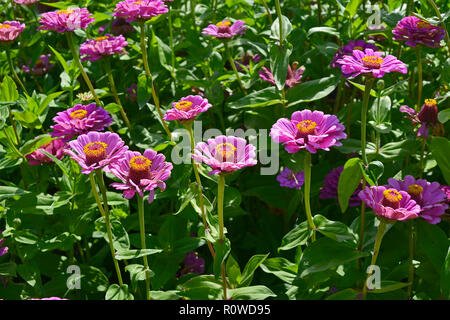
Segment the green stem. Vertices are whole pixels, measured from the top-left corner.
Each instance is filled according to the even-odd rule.
[[[361,139],[362,157],[365,165],[369,164],[368,163],[366,152],[366,139],[367,117],[368,103],[369,101],[370,93],[374,79],[370,77],[371,78],[366,78],[365,82],[365,86],[362,105],[361,114]]]
[[[410,283],[408,287],[408,299],[411,299],[412,289],[413,288],[414,274],[415,273],[413,261],[415,253],[415,223],[412,219],[411,221],[409,221],[410,225],[409,238],[409,269],[408,282]]]
[[[172,76],[176,82],[175,69],[175,56],[174,47],[173,34],[172,15],[172,8],[169,4],[169,13],[168,18],[169,28],[170,42],[171,56],[172,72]]]
[[[247,94],[247,93],[242,83],[238,72],[231,55],[228,45],[227,40],[223,41],[226,53],[228,60],[235,74],[239,85],[242,91],[246,96]]]
[[[417,93],[417,100],[416,111],[418,111],[420,110],[421,102],[422,88],[423,84],[422,75],[422,67],[421,50],[421,46],[419,45],[416,46],[417,64],[418,74]]]
[[[316,239],[315,228],[316,228],[313,220],[310,205],[310,201],[311,179],[311,155],[309,152],[305,152],[304,165],[304,176],[305,178],[304,189],[305,209],[309,227],[312,231],[312,241],[313,243]]]
[[[93,173],[92,171],[89,175],[90,182],[93,193],[95,199],[100,212],[101,212],[102,216],[105,216],[105,212],[100,200],[100,199],[95,182]]]
[[[223,212],[224,194],[225,182],[225,178],[223,174],[219,174],[218,189],[218,209],[219,231],[219,239],[220,243],[225,241],[224,236],[224,219]],[[224,300],[227,300],[227,290],[226,275],[225,264],[226,263],[222,262],[221,269],[222,282],[223,294]]]
[[[448,53],[450,54],[450,40],[449,33],[446,27],[446,25],[442,18],[442,17],[438,8],[433,0],[429,0],[430,3],[434,9],[436,13],[439,18],[441,25],[443,28],[445,32],[445,36],[448,49]]]
[[[98,106],[101,106],[101,103],[89,78],[80,60],[77,52],[75,49],[74,41],[73,40],[72,33],[70,32],[65,32],[67,39],[68,45],[74,59],[81,73],[83,78],[85,81],[95,100]]]
[[[265,8],[269,19],[270,25],[274,24],[273,23],[273,20],[271,15],[270,10],[265,0],[262,0],[262,2]]]
[[[145,250],[146,248],[145,231],[144,210],[144,201],[143,197],[138,195],[137,200],[138,198],[138,205],[139,221],[140,229],[141,245],[141,249]],[[148,263],[147,256],[144,255],[143,258],[145,270],[146,290],[146,296],[147,300],[151,300],[150,293],[150,276]]]
[[[424,156],[426,144],[426,140],[427,139],[423,138],[422,146],[421,148],[420,161],[419,178],[422,178],[423,174],[424,166]]]
[[[104,183],[102,171],[99,169],[95,171],[100,189],[102,194],[103,201],[104,215],[107,232],[108,239],[109,241],[109,245],[114,264],[118,279],[120,287],[122,287],[123,283],[120,268],[118,262],[115,257],[115,252],[112,235],[110,218],[109,217],[109,211],[106,192],[106,187]]]
[[[275,0],[275,3],[276,9],[279,25],[279,35],[280,37],[279,42],[279,46],[282,47],[283,43],[283,31],[282,16],[281,11],[280,4],[279,0]]]
[[[379,125],[381,121],[380,118],[380,101],[381,99],[380,92],[378,92],[377,97],[377,125]],[[376,131],[376,153],[378,154],[380,150],[380,132],[378,131]]]
[[[191,10],[192,23],[194,31],[196,30],[196,24],[195,13],[195,9],[196,5],[195,0],[191,0],[190,2]]]
[[[10,69],[12,74],[15,79],[19,84],[23,90],[28,96],[29,94],[25,87],[23,83],[18,76],[14,68],[10,52],[10,50],[9,46],[7,46],[6,51],[7,58],[9,66]]]
[[[283,102],[283,115],[282,113],[283,117],[285,115],[287,106],[286,105],[286,91],[284,87],[283,87],[281,91]]]
[[[342,88],[345,82],[345,80],[341,80],[339,83],[337,90],[337,94],[334,106],[333,113],[333,114],[337,115],[338,111],[339,111],[340,103],[342,92]]]

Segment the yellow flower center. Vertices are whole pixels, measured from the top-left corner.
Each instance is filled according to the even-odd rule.
[[[411,195],[417,196],[420,195],[423,190],[423,189],[420,185],[414,184],[409,186],[408,187],[408,193]]]
[[[135,156],[129,161],[131,169],[135,170],[136,171],[146,171],[151,166],[152,162],[147,158],[143,156]]]
[[[86,117],[87,113],[87,111],[82,109],[74,111],[70,115],[70,117],[76,119],[82,119]]]
[[[383,59],[380,58],[375,56],[366,56],[361,59],[365,67],[379,69],[382,63],[383,63]]]
[[[364,51],[362,47],[360,46],[356,46],[352,49],[354,50],[357,50]]]
[[[216,25],[216,26],[221,27],[227,27],[231,25],[231,22],[228,20],[223,20],[225,21],[218,22]]]
[[[98,141],[93,142],[89,143],[84,147],[84,150],[83,150],[86,156],[90,157],[97,158],[103,155],[106,151],[107,147],[108,147],[106,143]]]
[[[186,111],[190,109],[193,104],[191,101],[180,101],[175,104],[175,108],[179,110]]]
[[[9,28],[12,26],[8,24],[0,24],[0,29],[5,28]]]
[[[436,106],[437,104],[436,100],[434,99],[425,99],[425,104],[427,105],[431,105]]]
[[[422,21],[418,21],[416,24],[416,27],[419,28],[424,28],[428,29],[431,28],[431,24],[427,23],[429,22]]]
[[[306,135],[313,134],[317,125],[317,123],[313,121],[309,120],[303,120],[305,121],[300,121],[297,125],[297,129],[299,130],[301,134]]]
[[[228,158],[234,156],[234,154],[237,149],[235,146],[230,143],[221,143],[216,146],[216,153],[223,156],[221,157],[225,158],[223,159]]]
[[[137,4],[141,4],[142,1],[134,1],[133,3]]]
[[[395,203],[393,204],[400,202],[401,198],[402,200],[402,195],[397,191],[393,189],[388,189],[383,192],[383,194],[385,199],[390,203]]]
[[[95,40],[98,41],[106,40],[110,38],[109,36],[102,36],[100,37],[96,37]]]
[[[63,9],[64,10],[60,10],[56,12],[58,15],[61,14],[70,14],[75,12],[73,10],[69,10]]]

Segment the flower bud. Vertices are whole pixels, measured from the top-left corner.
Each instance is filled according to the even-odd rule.
[[[435,125],[439,122],[438,119],[438,110],[436,101],[433,99],[425,99],[425,103],[422,107],[418,115],[419,120],[423,123],[425,123]]]
[[[376,85],[378,90],[380,90],[384,89],[385,85],[384,81],[385,80],[381,79],[377,81]]]

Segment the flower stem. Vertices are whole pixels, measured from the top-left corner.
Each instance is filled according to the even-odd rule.
[[[228,45],[227,41],[226,40],[223,42],[225,47],[227,58],[228,56],[228,60],[235,74],[240,87],[242,91],[246,96],[247,94],[247,93],[242,83],[238,72],[231,55]]]
[[[172,8],[169,3],[169,11],[168,20],[169,28],[170,42],[171,56],[172,72],[172,76],[176,83],[175,68],[175,53],[174,48],[173,33],[172,14]]]
[[[146,248],[145,232],[144,211],[144,201],[143,197],[138,195],[137,197],[138,203],[139,222],[140,226],[141,248],[141,249],[145,250]],[[143,258],[145,270],[146,290],[146,296],[147,300],[151,300],[150,293],[150,276],[148,262],[146,254],[145,256],[144,254]]]
[[[367,165],[368,163],[366,152],[366,139],[367,117],[368,103],[369,101],[370,93],[374,79],[370,77],[371,78],[366,78],[365,82],[365,86],[362,105],[361,114],[361,139],[362,157],[364,164]]]
[[[426,144],[426,140],[427,139],[423,138],[422,147],[421,146],[420,162],[419,177],[422,178],[424,167],[424,156]]]
[[[225,241],[224,236],[224,219],[223,212],[224,194],[225,182],[225,178],[223,174],[219,174],[218,189],[218,209],[219,231],[219,239],[220,243]],[[226,276],[225,263],[223,262],[222,261],[221,270],[223,294],[224,300],[227,300],[227,289]]]
[[[419,45],[416,46],[417,66],[418,74],[417,93],[417,100],[416,111],[419,111],[420,109],[421,102],[422,88],[423,83],[422,80],[422,67],[421,50],[421,46]]]
[[[95,182],[94,178],[94,174],[91,172],[89,175],[90,182],[91,186],[94,196],[95,199],[100,212],[101,212],[102,216],[105,216],[105,212],[100,200],[99,196]]]
[[[110,249],[114,264],[120,286],[122,287],[123,283],[120,268],[118,262],[115,257],[115,252],[112,235],[110,218],[109,217],[109,210],[107,200],[106,189],[103,178],[103,174],[100,169],[95,171],[100,189],[102,194],[103,202],[104,215]]]
[[[416,238],[415,231],[415,223],[413,220],[409,221],[410,225],[409,238],[409,269],[408,282],[410,283],[408,287],[408,299],[411,299],[412,289],[413,288],[414,274],[415,273],[413,261],[415,253],[415,236]]]
[[[171,133],[165,122],[163,118],[163,115],[160,108],[159,102],[159,98],[156,92],[149,66],[148,61],[147,51],[147,47],[145,39],[145,23],[144,21],[140,21],[140,43],[141,49],[144,65],[145,72],[148,79],[150,79],[152,87],[152,95],[155,105],[157,111],[164,129],[169,138],[170,141],[171,139]]]
[[[18,76],[14,68],[10,52],[10,50],[9,46],[7,46],[6,51],[7,58],[9,66],[10,69],[12,74],[15,79],[19,84],[23,90],[28,96],[29,94],[25,87],[23,83]]]
[[[339,113],[340,103],[341,97],[343,88],[342,88],[344,84],[345,80],[341,80],[339,83],[337,90],[337,93],[334,106],[333,113],[333,114],[337,115],[338,111]]]
[[[380,101],[381,99],[380,92],[378,92],[377,103],[377,117],[376,115],[377,121],[377,125],[379,125],[381,121],[380,116]],[[381,145],[380,138],[380,132],[378,131],[376,131],[376,153],[378,154],[380,150],[380,143]]]
[[[265,0],[262,0],[262,2],[265,8],[269,19],[270,25],[274,24],[273,23],[273,20],[271,15],[270,10]]]
[[[304,167],[304,176],[305,178],[304,189],[305,209],[309,227],[312,231],[312,242],[316,241],[315,228],[316,228],[313,220],[310,205],[310,200],[311,178],[311,155],[309,152],[305,152]]]
[[[385,221],[381,220],[380,219],[380,223],[378,227],[376,238],[374,246],[374,250],[372,255],[371,264],[372,266],[375,265],[379,251],[381,244],[385,231],[387,225]],[[370,277],[369,273],[363,285],[363,298],[365,298],[367,294],[367,283]]]

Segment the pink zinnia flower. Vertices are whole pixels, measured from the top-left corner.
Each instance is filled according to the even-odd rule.
[[[438,116],[439,111],[437,107],[437,102],[433,99],[425,99],[425,104],[421,108],[420,112],[418,113],[413,109],[405,105],[402,105],[399,110],[404,113],[407,113],[409,118],[414,125],[419,124],[421,125],[417,133],[417,136],[422,136],[427,139],[429,134],[429,129],[435,127],[439,123]]]
[[[331,170],[325,178],[323,186],[320,191],[319,198],[322,199],[338,199],[338,185],[340,176],[344,168],[345,167],[341,166]],[[349,206],[358,206],[362,203],[357,193],[362,190],[362,184],[360,183],[356,190],[350,197],[349,202]]]
[[[77,29],[86,29],[90,23],[94,22],[96,20],[91,17],[91,13],[85,8],[76,8],[72,9],[67,9],[43,13],[40,17],[40,22],[41,26],[37,30],[47,30],[56,31],[60,33],[68,31],[73,31]]]
[[[109,170],[109,165],[123,158],[124,153],[128,150],[128,146],[125,146],[123,140],[116,133],[104,132],[89,132],[89,133],[81,135],[75,140],[69,142],[70,149],[65,152],[83,168],[81,171],[84,174],[88,174],[95,170],[105,168],[105,170]]]
[[[43,56],[42,54],[31,69],[30,66],[23,65],[22,68],[23,72],[28,73],[30,73],[34,75],[43,75],[49,72],[54,66],[54,64],[50,63],[49,58],[52,56],[49,54],[45,55],[44,53]]]
[[[299,63],[295,62],[294,62],[292,66],[288,66],[287,75],[285,83],[285,86],[291,88],[295,86],[300,83],[300,81],[305,70],[305,69],[304,65],[297,69]],[[275,81],[272,73],[268,68],[264,67],[262,67],[262,71],[258,71],[258,75],[259,74],[261,79],[265,81],[269,82],[275,85]]]
[[[283,187],[295,188],[299,190],[304,183],[305,182],[304,175],[304,171],[298,172],[294,172],[288,168],[284,168],[277,177],[277,181],[281,184],[279,185]]]
[[[173,107],[171,109],[167,110],[164,116],[164,120],[168,121],[177,120],[181,122],[189,122],[195,119],[199,114],[204,112],[213,106],[207,101],[207,99],[197,95],[191,95],[182,98],[177,102],[172,104]]]
[[[330,147],[343,145],[337,140],[344,139],[348,136],[344,133],[345,127],[339,121],[335,115],[326,115],[320,111],[307,110],[297,111],[292,114],[291,119],[283,118],[279,119],[272,127],[270,135],[274,142],[283,144],[288,153],[295,153],[301,149],[305,149],[312,153],[316,153],[318,148],[328,151]]]
[[[130,0],[126,0],[118,3],[116,5],[113,16],[124,18],[129,22],[136,20],[148,20],[161,14],[164,14],[168,12],[168,9],[164,2],[160,0],[144,0],[140,1]]]
[[[26,5],[30,5],[35,3],[39,1],[40,0],[14,0],[15,3]]]
[[[245,22],[241,20],[236,20],[233,24],[228,20],[224,20],[219,22],[215,25],[211,24],[207,27],[203,29],[202,34],[213,36],[217,38],[226,39],[230,38],[239,34],[244,34],[246,29]]]
[[[128,43],[122,35],[115,37],[107,34],[104,36],[98,37],[94,39],[89,39],[84,43],[80,45],[80,56],[85,56],[81,59],[84,60],[96,61],[102,57],[117,54],[125,53],[124,47],[128,45]]]
[[[401,221],[418,218],[421,208],[411,197],[407,192],[381,186],[373,186],[371,187],[367,187],[358,194],[361,199],[365,202],[365,204],[371,208],[377,216],[394,221]]]
[[[398,60],[395,56],[389,55],[383,58],[383,53],[368,48],[363,51],[359,50],[353,50],[352,55],[345,55],[343,58],[336,61],[340,65],[343,75],[348,76],[355,77],[361,74],[370,74],[377,78],[382,78],[385,73],[395,72],[407,73],[407,69],[406,64]]]
[[[108,112],[101,107],[97,107],[96,103],[92,103],[87,105],[78,104],[67,110],[57,113],[53,120],[56,124],[49,127],[54,130],[51,134],[52,137],[63,137],[63,141],[69,141],[77,135],[84,134],[90,131],[103,131],[105,127],[111,126],[113,120]]]
[[[213,139],[208,139],[208,143],[200,142],[196,145],[192,158],[199,163],[202,162],[214,169],[208,173],[210,174],[218,174],[233,172],[247,166],[253,166],[257,164],[255,146],[247,143],[245,139],[233,136],[225,136],[221,135]]]
[[[25,24],[23,24],[17,21],[6,21],[2,23],[0,23],[0,42],[8,42],[12,41],[18,37],[21,32],[25,29]]]
[[[112,164],[109,169],[111,173],[124,182],[110,184],[115,188],[119,190],[123,190],[123,198],[130,199],[134,197],[137,191],[140,196],[144,196],[144,191],[149,191],[148,203],[151,203],[154,198],[154,191],[157,187],[162,191],[164,191],[167,185],[164,183],[170,176],[173,165],[169,162],[165,162],[165,156],[150,149],[146,149],[142,156],[140,152],[127,151],[120,160]]]
[[[404,181],[398,180],[392,178],[388,179],[389,187],[393,187],[397,190],[401,190],[407,192],[411,197],[421,208],[419,216],[423,218],[428,222],[432,224],[438,223],[441,221],[440,216],[443,215],[448,207],[448,205],[444,203],[446,201],[447,197],[446,193],[440,188],[440,184],[436,182],[431,183],[423,179],[415,180],[414,176],[408,175],[404,177]]]
[[[28,164],[33,165],[39,165],[45,163],[51,163],[54,161],[39,150],[43,150],[53,155],[58,159],[62,159],[65,154],[66,143],[61,139],[55,139],[39,148],[26,156],[28,160]]]
[[[440,41],[445,37],[445,32],[443,28],[439,26],[435,26],[418,18],[414,16],[409,16],[400,20],[392,31],[394,36],[393,40],[401,41],[405,41],[405,44],[411,47],[415,47],[417,45],[423,45],[429,47],[435,48],[440,47]]]

